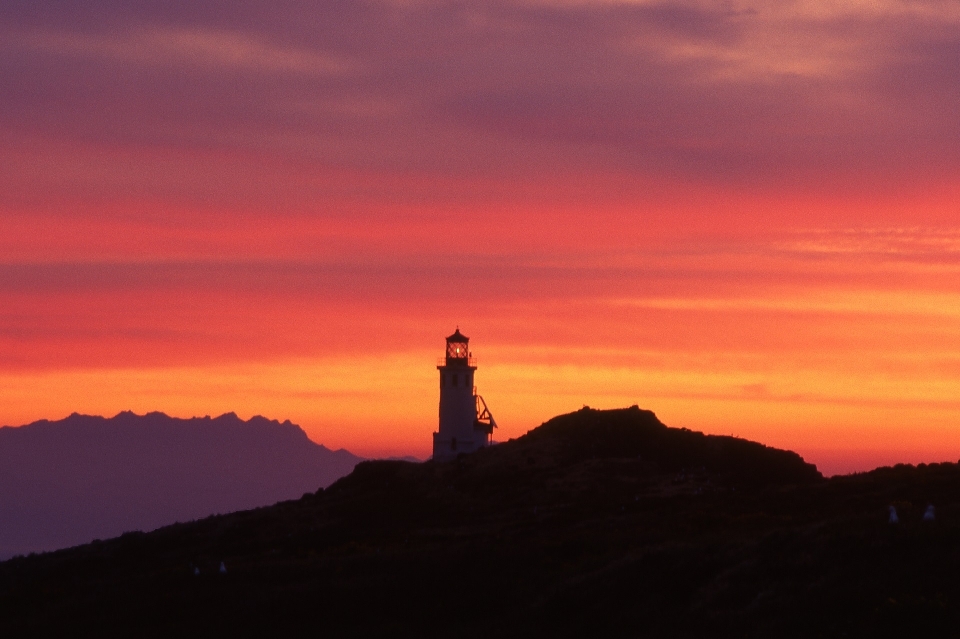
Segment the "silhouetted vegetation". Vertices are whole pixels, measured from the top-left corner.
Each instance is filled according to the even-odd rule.
[[[437,636],[601,636],[728,637],[904,636],[955,628],[960,620],[960,469],[954,464],[903,466],[826,480],[796,454],[729,437],[715,437],[662,426],[652,413],[635,408],[611,411],[584,410],[556,418],[523,437],[445,464],[392,461],[365,462],[329,488],[275,506],[227,515],[0,564],[0,631],[7,635],[95,632],[115,636],[226,635]],[[922,521],[929,503],[936,504],[936,521]],[[888,524],[889,505],[897,507],[901,523]]]

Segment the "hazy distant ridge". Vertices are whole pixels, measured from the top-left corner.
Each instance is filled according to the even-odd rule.
[[[362,459],[344,450],[332,451],[311,441],[297,425],[256,416],[245,422],[231,412],[215,418],[178,419],[156,412],[141,416],[124,411],[112,418],[74,414],[60,421],[43,420],[21,427],[0,429],[0,557],[23,552],[62,547],[117,535],[128,530],[149,530],[169,523],[271,504],[328,485],[349,472]]]

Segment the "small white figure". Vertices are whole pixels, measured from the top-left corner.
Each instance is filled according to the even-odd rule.
[[[935,521],[935,509],[933,505],[929,504],[923,516],[923,521]]]
[[[889,524],[898,524],[899,520],[898,515],[896,509],[893,505],[889,505]]]
[[[227,570],[223,561],[221,561],[219,569],[219,573],[222,574],[226,574]]]
[[[199,567],[195,566],[194,567],[193,572],[194,576],[198,576],[200,575],[200,571]]]

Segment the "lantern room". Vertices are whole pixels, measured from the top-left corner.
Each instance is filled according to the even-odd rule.
[[[446,338],[446,365],[468,365],[470,357],[468,346],[469,338],[461,334],[458,327],[454,333]]]

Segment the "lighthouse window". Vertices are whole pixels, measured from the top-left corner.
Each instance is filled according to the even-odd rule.
[[[453,374],[452,379],[452,385],[454,386],[458,386],[458,374]]]

